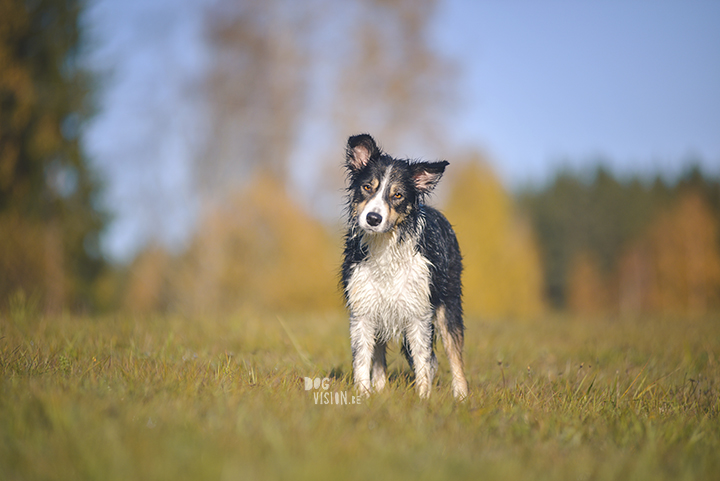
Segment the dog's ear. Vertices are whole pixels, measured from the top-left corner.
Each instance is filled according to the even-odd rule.
[[[380,152],[374,139],[369,134],[360,134],[349,138],[346,150],[346,165],[349,170],[356,173],[366,166],[369,160],[378,156]]]
[[[439,161],[437,162],[419,162],[411,164],[412,177],[415,185],[419,192],[426,194],[431,192],[435,187],[441,178],[447,165],[450,163],[446,161]]]

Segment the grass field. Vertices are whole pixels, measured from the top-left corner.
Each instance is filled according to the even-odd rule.
[[[42,317],[26,305],[16,306],[0,319],[0,480],[67,479],[130,480],[341,479],[479,479],[656,480],[720,479],[720,318],[687,319],[671,318],[578,320],[558,316],[532,322],[467,320],[466,360],[471,396],[460,405],[451,398],[447,359],[439,346],[440,371],[430,401],[419,400],[412,389],[412,374],[396,348],[389,354],[390,389],[359,404],[315,404],[316,394],[352,394],[347,322],[343,314],[279,317],[248,314],[197,319],[170,316]],[[304,378],[329,377],[328,390],[305,390]]]

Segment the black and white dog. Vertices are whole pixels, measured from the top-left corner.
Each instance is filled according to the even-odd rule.
[[[418,394],[425,399],[430,395],[433,378],[437,369],[437,360],[433,350],[434,328],[438,329],[450,361],[454,397],[464,399],[468,390],[464,373],[462,355],[464,336],[461,296],[461,254],[452,226],[441,213],[423,203],[425,196],[432,191],[440,179],[448,162],[413,162],[394,158],[381,151],[371,136],[364,134],[349,138],[346,154],[346,164],[349,174],[348,200],[349,224],[346,236],[342,272],[342,284],[350,314],[350,330],[353,361],[354,383],[361,395],[382,390],[386,382],[386,346],[389,341],[402,337],[402,350],[415,372],[415,383]]]

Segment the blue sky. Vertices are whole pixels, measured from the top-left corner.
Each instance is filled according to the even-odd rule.
[[[692,156],[703,160],[704,167],[717,174],[720,170],[720,2],[678,1],[629,1],[625,2],[537,1],[476,2],[453,0],[446,3],[436,25],[439,48],[459,61],[463,74],[460,91],[465,105],[453,126],[459,141],[482,145],[506,183],[512,186],[529,182],[541,182],[562,166],[582,169],[600,159],[620,173],[678,173]]]
[[[541,183],[552,177],[559,168],[588,169],[600,160],[618,173],[676,176],[693,158],[701,160],[707,171],[720,175],[720,1],[678,1],[477,1],[447,0],[441,2],[433,25],[432,46],[455,61],[459,70],[457,111],[447,125],[451,144],[481,148],[509,188]],[[97,0],[87,16],[87,24],[97,42],[89,63],[106,74],[100,97],[100,112],[86,131],[86,149],[108,181],[107,204],[117,214],[104,239],[105,250],[115,259],[126,259],[153,235],[170,244],[181,245],[191,228],[197,207],[192,201],[189,161],[202,139],[202,101],[199,86],[209,53],[202,41],[201,11],[210,0]]]

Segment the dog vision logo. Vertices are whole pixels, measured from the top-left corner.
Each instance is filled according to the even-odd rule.
[[[305,391],[313,391],[313,396],[315,404],[324,405],[338,405],[361,404],[361,397],[352,395],[349,396],[347,391],[329,391],[330,383],[330,378],[314,378],[304,377],[304,383]]]

